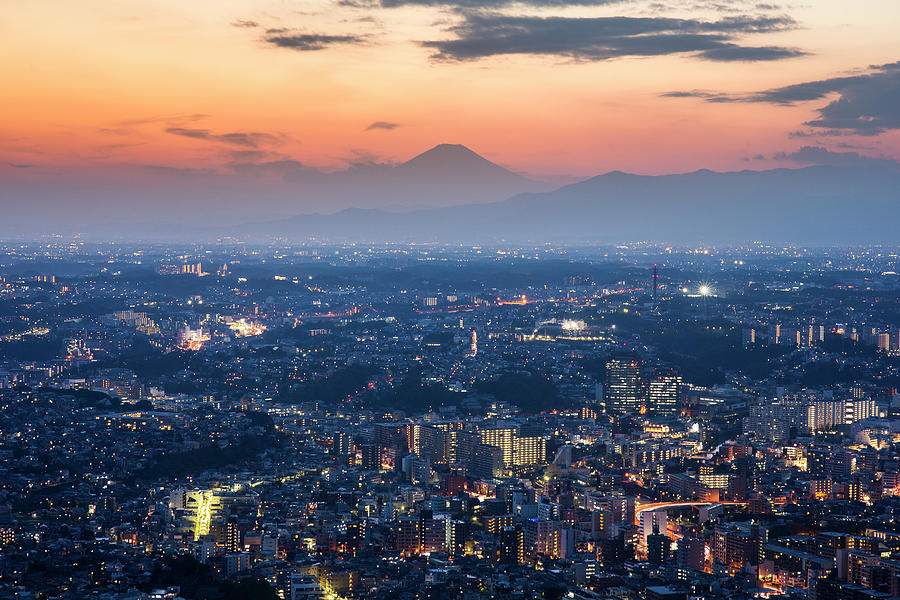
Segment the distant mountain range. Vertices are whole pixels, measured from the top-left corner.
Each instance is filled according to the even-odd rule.
[[[310,238],[365,241],[436,241],[486,243],[490,241],[611,243],[645,240],[667,243],[740,243],[751,240],[821,244],[900,243],[900,168],[886,161],[847,167],[818,166],[795,169],[720,173],[704,170],[678,175],[644,176],[613,172],[554,190],[520,193],[499,202],[458,204],[469,184],[483,192],[470,197],[476,203],[502,191],[503,186],[531,183],[486,160],[462,146],[441,145],[396,168],[395,189],[416,190],[425,195],[457,198],[456,206],[402,212],[355,208],[331,214],[306,214],[275,222],[264,222],[237,227],[229,233],[257,238],[284,237],[297,240]],[[484,181],[497,182],[489,189],[480,187]]]
[[[595,244],[629,242],[737,244],[752,240],[783,243],[826,244],[900,244],[900,165],[892,160],[862,157],[855,153],[836,153],[844,162],[829,166],[720,173],[704,170],[677,175],[647,176],[613,172],[561,187],[528,179],[489,161],[462,145],[441,144],[401,164],[361,163],[337,172],[325,172],[292,160],[234,163],[217,170],[132,165],[131,173],[85,174],[76,179],[52,168],[5,169],[0,189],[0,235],[14,237],[42,233],[80,233],[87,239],[184,241],[236,236],[250,241],[319,239],[328,241],[489,243],[496,242],[561,242]]]
[[[269,221],[307,212],[333,213],[348,208],[376,208],[399,211],[502,201],[519,193],[550,191],[556,185],[532,180],[493,163],[461,145],[441,144],[401,164],[358,161],[343,170],[326,171],[289,159],[263,161],[235,160],[217,169],[187,168],[153,165],[127,165],[104,172],[78,171],[39,167],[21,168],[0,164],[0,205],[4,210],[0,225],[0,235],[16,236],[28,232],[54,233],[77,232],[97,239],[196,239],[196,235],[210,236],[209,229],[230,226],[251,220]]]
[[[506,169],[486,159],[464,146],[453,144],[440,144],[406,162],[395,165],[385,164],[361,164],[342,171],[326,173],[310,169],[287,171],[284,176],[287,183],[295,185],[292,193],[297,200],[309,205],[366,208],[380,207],[390,210],[405,210],[499,201],[520,193],[548,191],[556,187],[547,183],[534,181]]]

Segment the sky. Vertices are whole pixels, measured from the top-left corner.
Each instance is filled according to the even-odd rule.
[[[195,2],[175,1],[31,0],[0,5],[0,180],[18,194],[2,196],[3,203],[24,202],[80,187],[99,194],[199,177],[226,185],[280,173],[271,167],[334,171],[365,165],[402,162],[441,142],[463,144],[494,162],[535,179],[562,182],[615,170],[646,174],[795,167],[862,156],[900,160],[900,3],[895,0],[714,1],[698,0],[482,0],[278,0]]]

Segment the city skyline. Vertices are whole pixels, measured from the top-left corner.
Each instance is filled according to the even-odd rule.
[[[900,597],[900,330],[900,252],[894,247],[808,248],[759,245],[698,250],[648,243],[616,246],[314,243],[93,243],[61,236],[36,242],[0,242],[0,597],[120,600],[491,600],[502,598],[645,600],[891,600]]]

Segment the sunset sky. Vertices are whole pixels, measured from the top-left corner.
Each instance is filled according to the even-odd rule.
[[[440,142],[464,144],[491,160],[530,177],[558,181],[617,170],[649,174],[800,166],[855,155],[900,159],[900,2],[893,0],[780,2],[563,0],[442,2],[438,0],[102,1],[32,0],[0,4],[0,181],[64,186],[70,181],[119,182],[151,180],[161,172],[234,177],[263,164],[290,164],[323,170],[345,169],[348,165],[404,161]]]

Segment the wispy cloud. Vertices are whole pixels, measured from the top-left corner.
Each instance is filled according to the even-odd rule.
[[[801,164],[823,165],[841,167],[879,167],[900,168],[900,163],[890,158],[866,156],[854,151],[836,152],[820,146],[804,146],[792,152],[778,152],[772,156],[773,160],[794,162]]]
[[[386,130],[393,130],[401,126],[397,123],[382,121],[375,121],[365,128],[365,131]]]
[[[170,127],[165,129],[165,132],[174,135],[195,139],[229,144],[251,148],[256,148],[262,144],[267,143],[274,143],[280,139],[276,136],[271,134],[258,132],[233,132],[217,134],[207,129],[197,129],[178,127]]]
[[[284,159],[262,162],[236,161],[229,163],[228,168],[235,173],[255,177],[283,177],[305,175],[317,175],[321,173],[316,169],[305,165],[299,161],[291,159]]]
[[[128,127],[159,123],[169,123],[173,124],[182,123],[194,122],[206,119],[211,115],[200,113],[191,113],[189,114],[180,114],[162,115],[138,118],[116,121],[113,125],[120,127]]]

